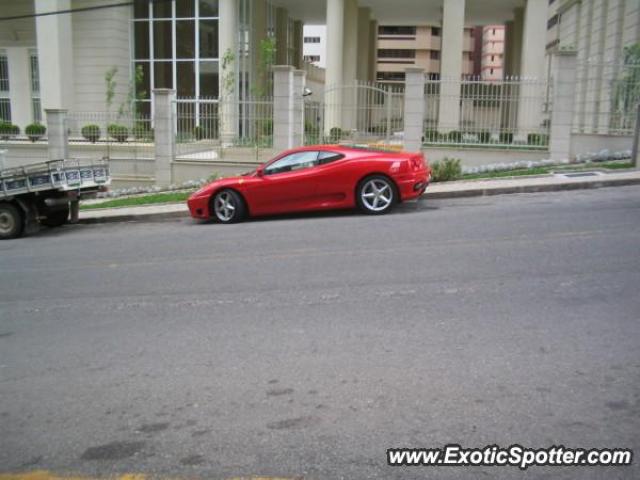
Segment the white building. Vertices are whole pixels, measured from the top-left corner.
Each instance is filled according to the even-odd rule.
[[[304,25],[303,32],[303,60],[316,66],[322,68],[326,67],[326,25]]]

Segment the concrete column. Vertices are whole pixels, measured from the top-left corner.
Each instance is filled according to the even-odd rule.
[[[357,0],[345,0],[345,11],[344,26],[345,36],[343,48],[344,49],[343,66],[343,77],[342,84],[350,87],[343,96],[343,112],[342,110],[343,129],[350,130],[357,128],[357,102],[358,92],[356,87],[358,56],[359,51],[358,42],[358,5]]]
[[[292,120],[293,128],[293,146],[300,146],[304,145],[304,103],[303,94],[306,83],[306,72],[303,70],[294,70],[293,75],[293,116]]]
[[[288,38],[288,11],[284,8],[280,7],[276,9],[276,64],[281,65],[289,64],[288,57],[288,49],[289,45]]]
[[[63,160],[68,158],[68,140],[67,113],[67,109],[46,109],[47,134],[48,142],[48,160]]]
[[[154,113],[155,162],[155,179],[156,185],[163,186],[168,186],[173,182],[172,165],[175,155],[174,103],[175,95],[175,90],[169,89],[153,89]]]
[[[219,23],[218,37],[220,57],[219,90],[219,115],[221,140],[223,144],[231,142],[237,137],[238,120],[237,115],[237,83],[238,61],[237,46],[239,25],[238,18],[238,0],[219,0],[219,15],[225,20]]]
[[[377,56],[378,34],[378,22],[375,20],[370,20],[369,27],[369,67],[368,80],[372,82],[376,81],[377,69]]]
[[[441,63],[441,70],[440,74],[442,82],[440,86],[438,129],[442,134],[459,129],[460,115],[460,91],[463,62],[463,47],[465,8],[465,0],[444,0],[443,5],[442,38]]]
[[[324,125],[325,135],[329,135],[331,128],[338,127],[342,127],[342,112],[341,110],[343,93],[341,89],[335,88],[343,84],[343,62],[345,57],[343,47],[345,36],[345,27],[344,23],[345,13],[345,0],[327,0],[327,12],[326,16],[327,26],[327,46],[325,84],[328,90],[325,96],[325,106]]]
[[[40,78],[41,101],[44,109],[69,109],[74,107],[74,76],[71,14],[39,16],[35,18],[37,41]],[[71,9],[71,0],[51,0],[46,2],[42,1],[34,2],[36,14]]]
[[[268,38],[267,33],[267,9],[266,0],[252,0],[251,4],[252,8],[251,25],[251,51],[253,55],[253,67],[252,90],[254,95],[261,96],[269,94],[266,90],[267,84],[267,73],[263,67],[263,57],[261,53],[261,43]]]
[[[520,76],[521,72],[520,68],[521,64],[523,40],[524,14],[524,8],[516,8],[514,11],[514,20],[512,26],[512,32],[510,40],[512,44],[510,58],[510,63],[509,68],[511,76]]]
[[[553,106],[550,130],[550,154],[552,160],[560,161],[570,158],[570,153],[572,122],[574,114],[575,83],[577,64],[577,52],[559,51],[553,55],[553,69],[555,73],[553,95]]]
[[[18,47],[10,47],[5,49],[9,66],[9,83],[11,90],[11,123],[19,126],[22,132],[24,132],[24,128],[33,121],[31,98],[30,57],[28,48]]]
[[[296,20],[293,25],[293,48],[294,54],[293,65],[300,70],[303,66],[303,22]]]
[[[274,82],[273,129],[273,148],[277,150],[285,150],[294,147],[294,138],[293,134],[294,130],[293,120],[294,98],[294,75],[292,66],[281,65],[273,67]]]
[[[404,118],[404,149],[410,151],[420,151],[422,143],[425,102],[424,97],[425,75],[424,69],[417,67],[407,67],[405,71]]]
[[[370,8],[364,7],[360,7],[358,10],[358,26],[357,30],[358,36],[357,46],[358,50],[356,78],[361,81],[368,81],[370,72],[369,63],[371,58],[370,51],[371,47],[370,42],[370,34],[369,30],[370,26],[370,18],[371,12]]]
[[[524,82],[520,87],[517,120],[518,129],[516,135],[516,142],[526,142],[527,133],[536,133],[541,123],[542,104],[538,100],[542,94],[542,83],[545,77],[545,41],[540,41],[545,38],[546,33],[548,0],[528,0],[525,8],[520,65],[520,75]]]

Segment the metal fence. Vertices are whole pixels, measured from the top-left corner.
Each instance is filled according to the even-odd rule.
[[[134,112],[123,113],[109,112],[70,112],[66,119],[69,138],[69,148],[70,156],[74,158],[94,158],[98,156],[112,158],[154,158],[154,132],[150,115]]]
[[[584,134],[624,135],[632,135],[635,127],[637,106],[640,101],[640,63],[635,62],[623,63],[608,63],[580,62],[577,67],[577,75],[575,97],[575,110],[573,124],[573,132]]]
[[[372,82],[356,82],[352,84],[331,86],[324,89],[319,99],[304,100],[304,144],[335,143],[342,141],[353,141],[365,143],[402,143],[402,137],[404,110],[404,85],[389,85]]]
[[[423,144],[428,145],[443,145],[498,148],[548,149],[551,103],[551,91],[546,81],[511,77],[501,81],[488,81],[477,78],[466,78],[460,81],[427,79],[425,83],[424,98],[425,106]]]

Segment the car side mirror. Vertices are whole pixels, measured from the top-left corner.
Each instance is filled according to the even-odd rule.
[[[264,175],[264,167],[261,166],[256,169],[256,175],[259,177],[263,177]]]

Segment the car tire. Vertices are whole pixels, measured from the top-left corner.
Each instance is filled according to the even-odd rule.
[[[67,223],[69,216],[69,209],[67,206],[66,208],[49,212],[44,219],[40,220],[41,224],[48,227],[59,227]]]
[[[14,205],[7,203],[2,203],[0,206],[0,240],[18,238],[23,234],[24,228],[24,218],[19,208]]]
[[[398,194],[394,183],[388,177],[380,175],[374,175],[364,178],[358,185],[356,192],[356,202],[359,209],[363,212],[367,214],[377,215],[384,214],[390,211],[398,200]]]
[[[246,217],[246,208],[243,198],[235,191],[229,189],[225,189],[216,193],[211,202],[211,217],[219,223],[223,223],[227,224],[240,222]]]

